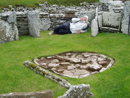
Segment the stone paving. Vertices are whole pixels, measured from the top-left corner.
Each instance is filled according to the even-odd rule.
[[[65,52],[63,53],[62,53],[52,56],[37,58],[34,59],[34,62],[38,65],[45,69],[47,69],[59,75],[64,76],[70,77],[73,78],[81,78],[94,74],[101,72],[109,68],[114,64],[114,60],[109,57],[102,54],[95,53],[93,52]]]

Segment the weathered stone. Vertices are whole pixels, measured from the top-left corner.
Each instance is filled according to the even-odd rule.
[[[56,72],[60,72],[60,73],[64,71],[64,68],[60,68],[56,70],[58,71]]]
[[[54,63],[50,63],[49,62],[48,67],[54,67],[54,68],[59,66],[59,64]]]
[[[99,61],[98,64],[103,65],[105,65],[109,63],[108,61]]]
[[[79,63],[80,61],[80,59],[76,58],[70,58],[70,60],[69,58],[70,62]]]
[[[33,37],[37,37],[35,38],[40,37],[40,33],[39,22],[39,11],[35,11],[33,12],[29,12],[28,15],[28,19],[29,31],[29,35]]]
[[[99,71],[101,72],[105,71],[107,68],[103,68]]]
[[[83,69],[87,69],[89,67],[86,65],[81,65],[80,68]]]
[[[98,25],[97,18],[96,18],[92,20],[91,25],[91,34],[93,37],[97,36],[98,32]]]
[[[46,66],[48,64],[44,63],[41,63],[41,66]]]
[[[47,90],[43,91],[32,92],[26,93],[14,93],[4,94],[0,94],[0,98],[53,98],[53,91],[51,90]]]
[[[121,19],[121,14],[119,13],[108,12],[104,12],[102,13],[102,17],[103,21],[102,19],[103,23],[102,22],[103,26],[108,27],[110,27],[119,28]],[[109,17],[108,18],[108,16],[109,16]]]
[[[58,59],[54,59],[50,62],[53,63],[58,63],[60,61]]]
[[[82,75],[91,74],[87,71],[82,69],[83,70],[77,69],[76,68],[75,72],[72,73],[76,76],[80,76],[79,77]]]
[[[95,62],[92,64],[86,64],[88,65],[88,69],[92,70],[93,71],[98,71],[103,67]]]
[[[49,29],[51,24],[50,18],[40,18],[40,31],[45,31]]]
[[[102,27],[102,15],[98,15],[98,26],[99,28]]]
[[[71,77],[73,77],[74,76],[72,72],[67,70],[64,70],[63,74],[66,76]]]
[[[121,2],[123,1],[110,1],[108,2],[109,4],[109,11],[112,12],[121,13],[124,8],[124,3]]]
[[[86,84],[82,84],[78,85],[71,85],[68,91],[62,96],[58,97],[59,98],[86,98],[93,97],[93,95],[90,91],[89,93],[90,87],[90,85],[89,84],[85,85]]]
[[[59,64],[64,65],[70,65],[70,63],[68,62],[62,62]]]
[[[13,11],[9,16],[8,15],[7,22],[10,24],[16,24],[16,12]]]
[[[17,40],[19,39],[17,26],[14,24],[9,24],[9,23],[4,21],[0,19],[0,44],[3,43],[12,41]]]
[[[124,11],[124,15],[122,21],[122,25],[121,28],[122,26],[121,30],[124,34],[128,34],[128,24],[129,20],[130,8],[130,1],[127,1],[123,4],[125,4]]]
[[[110,1],[114,1],[112,0],[99,0],[100,3],[108,3]]]
[[[77,68],[72,64],[71,66],[67,66],[67,69],[70,70]]]
[[[99,71],[95,71],[90,74],[95,74],[99,73]]]

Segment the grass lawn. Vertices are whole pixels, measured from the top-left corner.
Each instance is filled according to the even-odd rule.
[[[41,33],[41,37],[39,38],[35,38],[28,36],[20,36],[20,40],[16,41],[9,42],[4,44],[0,44],[0,94],[6,93],[17,92],[29,92],[40,91],[49,89],[53,90],[54,96],[54,98],[56,98],[62,95],[68,90],[63,87],[52,81],[44,77],[37,74],[28,68],[23,65],[24,61],[29,60],[30,62],[33,58],[43,56],[51,55],[61,53],[67,51],[71,51],[75,50],[80,51],[91,51],[100,53],[108,55],[115,59],[115,63],[112,67],[105,71],[104,72],[93,75],[80,79],[71,78],[65,77],[61,77],[67,80],[73,85],[82,84],[90,84],[90,91],[94,94],[94,98],[130,98],[130,36],[120,33],[101,33],[96,37],[91,37],[91,30],[89,29],[90,30],[86,33],[78,34],[58,35],[54,35],[50,36],[48,34],[49,31],[42,31]]]
[[[14,7],[21,5],[27,7],[39,7],[39,3],[43,4],[44,2],[48,2],[48,4],[53,5],[53,4],[62,5],[68,6],[73,5],[78,5],[79,7],[80,3],[86,2],[90,3],[95,2],[99,2],[99,0],[85,0],[87,1],[83,0],[0,0],[0,9],[7,7],[7,9],[9,5],[12,5]]]

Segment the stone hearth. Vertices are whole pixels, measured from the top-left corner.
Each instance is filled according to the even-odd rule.
[[[73,78],[81,78],[94,74],[101,72],[109,68],[114,64],[114,60],[111,58],[102,54],[95,53],[93,52],[63,52],[65,53],[56,54],[58,55],[44,57],[36,58],[34,60],[35,63],[43,68],[51,71],[59,75],[64,76],[70,77]]]

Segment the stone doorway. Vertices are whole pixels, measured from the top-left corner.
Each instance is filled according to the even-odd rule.
[[[68,77],[73,78],[81,78],[94,74],[96,74],[100,72],[104,71],[109,68],[114,64],[114,59],[111,58],[102,54],[100,54],[93,52],[75,52],[70,51],[66,52],[58,54],[51,56],[36,58],[33,60],[34,62],[35,63],[43,68],[55,73],[59,75]]]

